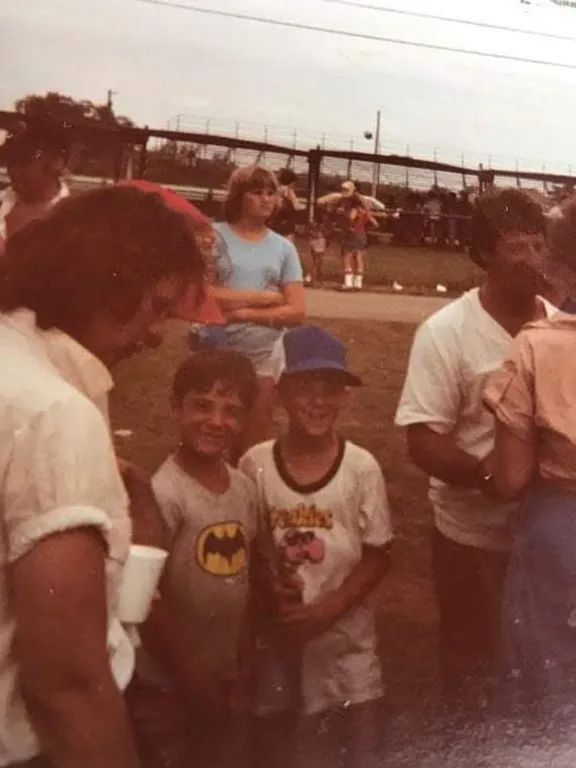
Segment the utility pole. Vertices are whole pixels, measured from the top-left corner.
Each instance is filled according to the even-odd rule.
[[[240,132],[240,125],[238,121],[235,121],[234,135],[236,142],[239,138]],[[230,159],[232,163],[236,164],[237,147],[235,146],[232,150],[230,154]]]
[[[373,170],[372,193],[372,197],[377,197],[380,178],[380,166],[378,161],[378,157],[380,153],[381,118],[381,111],[378,109],[376,120],[375,139],[374,150],[375,160]]]
[[[410,187],[409,165],[406,165],[405,170],[405,183],[406,189]],[[407,143],[405,152],[406,154],[406,158],[410,158],[410,147]]]
[[[107,99],[106,106],[112,114],[113,110],[113,97],[118,94],[117,93],[117,92],[111,89],[107,89]]]
[[[350,156],[347,166],[347,179],[351,179],[352,177],[352,157]],[[354,150],[354,142],[352,139],[350,142],[350,152],[351,154]]]
[[[269,136],[269,132],[268,125],[264,125],[263,141],[266,146],[268,144]],[[257,164],[261,163],[265,163],[266,159],[266,154],[265,150],[261,150],[258,155]]]
[[[208,146],[207,142],[202,145],[201,152],[201,156],[205,158],[208,156]],[[211,129],[211,118],[207,118],[205,122],[205,134],[208,135]]]

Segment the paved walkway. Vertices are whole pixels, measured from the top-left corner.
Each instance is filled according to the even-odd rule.
[[[435,297],[363,292],[359,293],[344,293],[332,290],[306,289],[307,313],[310,317],[323,317],[339,319],[363,319],[396,322],[419,323],[450,301],[447,299]]]

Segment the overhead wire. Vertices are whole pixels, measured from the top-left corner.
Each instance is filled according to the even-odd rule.
[[[405,40],[315,25],[257,16],[249,14],[205,8],[180,2],[176,0],[136,0],[140,3],[157,6],[184,10],[200,14],[245,21],[298,30],[315,32],[337,36],[385,43],[428,50],[433,50],[507,61],[559,68],[572,70],[576,70],[576,63],[558,62],[484,51],[473,49],[460,48],[416,41]]]
[[[342,6],[410,17],[451,23],[465,25],[493,30],[559,40],[576,42],[576,37],[547,32],[536,30],[500,25],[468,19],[457,18],[402,9],[386,7],[352,0],[322,0],[326,3]]]

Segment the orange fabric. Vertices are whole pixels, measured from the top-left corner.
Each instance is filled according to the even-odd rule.
[[[559,313],[553,317],[527,325],[513,341],[508,358],[501,368],[489,376],[484,392],[484,402],[500,422],[521,439],[536,439],[538,473],[544,480],[576,482],[576,369],[573,356],[576,343],[576,317]]]
[[[118,182],[118,186],[126,186],[135,187],[145,192],[155,193],[160,195],[168,207],[181,213],[191,218],[198,227],[204,226],[211,228],[212,224],[210,219],[195,206],[183,197],[175,192],[155,182],[141,179],[131,179]]]
[[[212,233],[212,221],[194,205],[179,194],[157,183],[141,179],[119,181],[117,186],[128,186],[135,187],[145,192],[155,193],[161,196],[168,207],[184,215],[191,224],[194,232],[200,235],[207,230]],[[176,316],[186,321],[209,325],[224,325],[226,321],[214,297],[210,292],[209,288],[205,287],[204,299],[198,304],[198,286],[190,285],[176,309]]]
[[[187,291],[176,310],[176,315],[181,319],[205,325],[226,325],[226,320],[216,300],[210,291],[208,286],[205,287],[205,299],[198,304],[197,299],[197,291],[195,286],[191,286]]]

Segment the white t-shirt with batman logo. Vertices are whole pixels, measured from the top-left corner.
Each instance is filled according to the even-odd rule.
[[[227,684],[236,677],[240,629],[246,612],[249,586],[249,552],[257,531],[258,521],[257,495],[254,485],[243,473],[229,466],[230,485],[224,494],[212,493],[181,468],[174,458],[170,456],[153,477],[153,488],[163,516],[171,535],[170,551],[165,572],[177,614],[195,638],[194,651],[199,669],[209,682]],[[151,661],[143,652],[137,666],[141,676],[152,681],[165,683],[153,669]]]
[[[321,482],[305,487],[297,486],[285,472],[276,442],[270,441],[249,449],[239,466],[257,483],[260,503],[278,555],[302,584],[304,604],[311,604],[340,587],[361,559],[363,546],[384,547],[392,541],[392,531],[385,484],[379,465],[369,452],[349,442],[342,442],[340,454],[332,470]],[[331,629],[306,643],[302,659],[301,690],[303,710],[307,713],[319,712],[348,702],[354,704],[379,698],[382,694],[381,671],[377,653],[373,610],[368,600],[340,618]],[[288,701],[280,701],[276,691],[267,690],[265,681],[260,690],[257,712],[262,715],[289,706]]]

